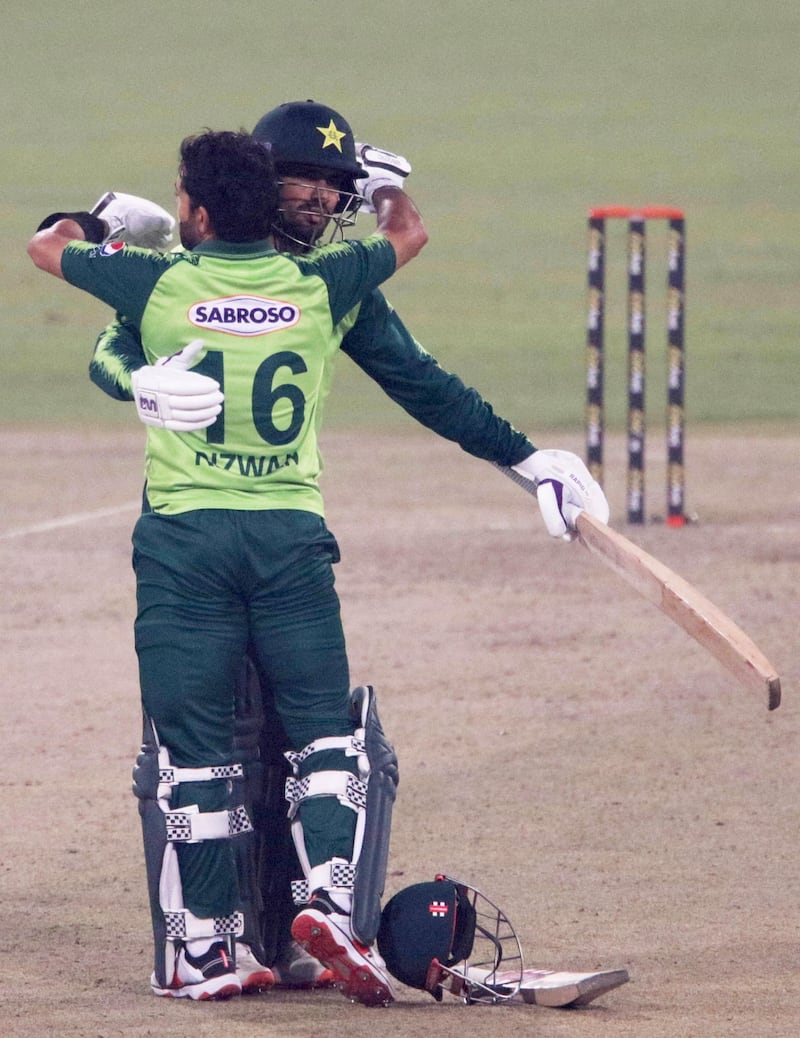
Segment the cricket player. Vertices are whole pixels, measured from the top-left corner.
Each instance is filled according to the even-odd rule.
[[[417,254],[428,239],[419,212],[402,190],[381,184],[369,193],[378,214],[377,234],[304,260],[278,255],[267,241],[278,198],[269,151],[247,134],[207,133],[183,141],[176,192],[183,253],[164,254],[102,240],[88,213],[46,221],[28,245],[35,265],[102,299],[138,327],[149,366],[160,372],[184,347],[194,357],[198,332],[224,371],[225,397],[212,405],[213,434],[149,427],[146,457],[148,507],[133,531],[138,610],[135,629],[143,707],[150,724],[148,760],[141,762],[137,782],[151,786],[143,821],[157,951],[151,987],[156,994],[202,1000],[227,998],[241,990],[231,941],[241,928],[238,882],[230,838],[250,825],[245,809],[229,808],[229,781],[241,773],[234,756],[234,691],[243,653],[250,644],[268,680],[290,744],[296,748],[297,787],[294,808],[307,878],[316,898],[313,918],[347,939],[347,994],[368,1003],[391,999],[391,988],[378,952],[353,941],[346,887],[339,893],[339,875],[351,878],[357,819],[364,797],[357,759],[366,755],[356,740],[344,639],[331,569],[339,551],[323,520],[317,437],[343,318],[374,288]],[[370,703],[367,694],[359,719],[367,725]],[[149,392],[139,379],[140,407]]]

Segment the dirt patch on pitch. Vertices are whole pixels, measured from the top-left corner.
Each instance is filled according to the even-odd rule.
[[[7,430],[0,468],[6,493],[0,530],[3,585],[2,893],[0,923],[7,950],[0,991],[5,1036],[127,1036],[292,1035],[500,1036],[519,1029],[549,1036],[594,1034],[600,1023],[605,1037],[797,1035],[798,816],[800,485],[792,479],[800,441],[788,436],[702,433],[690,441],[688,499],[701,520],[682,531],[616,526],[695,584],[751,634],[783,674],[785,704],[772,714],[685,635],[581,548],[547,539],[531,500],[492,469],[429,435],[327,436],[325,485],[330,524],[342,546],[338,576],[355,683],[374,683],[385,727],[399,750],[401,774],[387,893],[443,871],[477,885],[505,909],[517,926],[529,965],[578,969],[626,967],[632,982],[581,1011],[439,1004],[408,988],[386,1012],[348,1005],[337,993],[273,994],[216,1006],[164,1002],[148,993],[150,947],[137,817],[129,773],[141,733],[132,636],[133,592],[128,543],[140,487],[142,435],[132,432],[65,433],[59,441]],[[610,495],[616,516],[622,516],[622,443],[615,442],[609,463]],[[649,478],[652,507],[663,500],[663,473],[653,464]],[[580,442],[553,435],[541,443],[581,450]]]

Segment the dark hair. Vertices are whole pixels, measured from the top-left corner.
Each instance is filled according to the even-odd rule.
[[[222,241],[237,242],[257,241],[267,238],[277,210],[278,192],[273,161],[265,146],[243,130],[238,132],[226,131],[209,131],[185,138],[180,145],[180,179],[193,207],[202,206],[207,210],[216,237]]]

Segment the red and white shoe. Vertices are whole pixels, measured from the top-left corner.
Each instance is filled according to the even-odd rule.
[[[249,945],[242,942],[236,942],[236,973],[240,981],[242,994],[256,994],[264,991],[274,986],[276,981],[273,971],[259,962],[253,953]]]
[[[352,934],[349,915],[340,911],[325,895],[314,894],[308,908],[298,913],[291,926],[292,936],[307,952],[335,974],[336,984],[347,998],[368,1006],[389,1005],[395,998],[390,978],[383,959],[374,947],[366,947],[356,940]]]
[[[241,993],[242,985],[224,942],[216,942],[202,955],[194,957],[182,945],[176,956],[172,980],[167,987],[161,987],[157,982],[154,974],[151,978],[151,988],[156,995],[164,997],[179,998],[187,997],[196,1000],[226,1000]]]

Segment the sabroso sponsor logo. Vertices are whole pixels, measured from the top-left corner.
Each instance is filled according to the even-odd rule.
[[[301,312],[297,306],[289,302],[248,295],[241,295],[198,302],[189,307],[188,316],[191,323],[200,328],[219,331],[238,336],[257,336],[291,327],[299,321]]]

